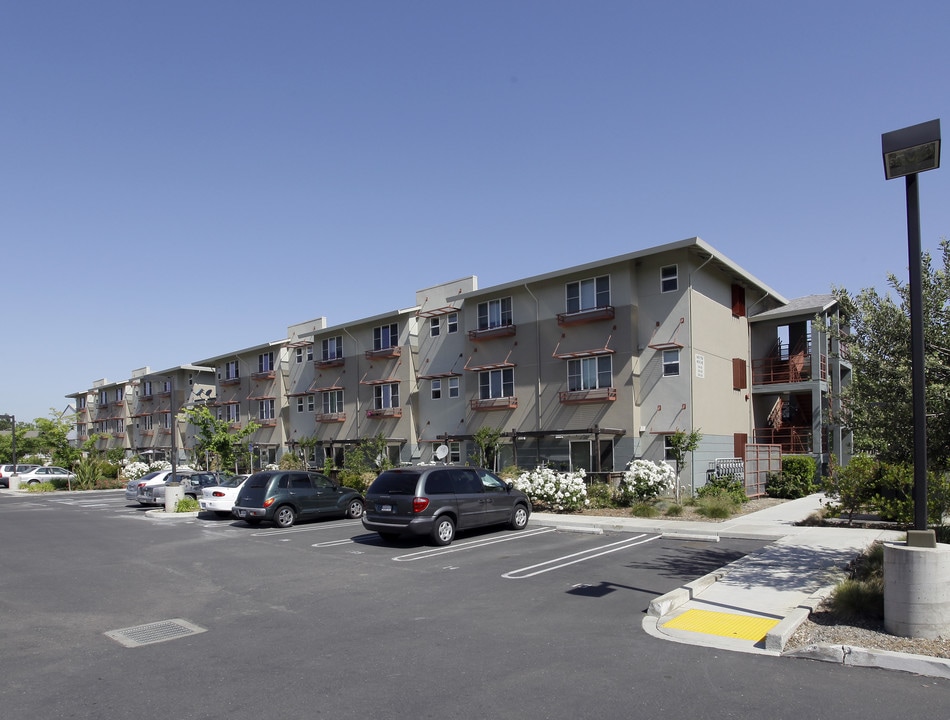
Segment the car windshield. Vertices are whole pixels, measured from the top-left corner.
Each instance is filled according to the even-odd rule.
[[[241,485],[245,480],[247,476],[235,475],[228,478],[221,483],[221,486],[226,487],[237,487]]]

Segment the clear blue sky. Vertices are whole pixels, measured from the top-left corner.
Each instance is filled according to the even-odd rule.
[[[950,87],[947,57],[950,2],[918,2],[676,2],[517,0],[182,1],[8,0],[0,9],[0,303],[4,320],[0,358],[0,411],[28,420],[66,406],[65,395],[88,388],[95,379],[124,380],[134,368],[163,369],[284,337],[288,325],[325,315],[331,325],[412,305],[416,289],[474,274],[482,287],[698,235],[788,298],[842,288],[885,287],[888,272],[907,277],[905,183],[883,180],[880,133],[937,118],[950,136]],[[923,249],[950,235],[950,155],[941,170],[920,175]]]

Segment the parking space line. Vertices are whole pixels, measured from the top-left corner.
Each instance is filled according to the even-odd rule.
[[[399,556],[392,558],[395,562],[409,562],[436,557],[443,555],[487,546],[508,541],[528,538],[556,530],[548,526],[531,530],[525,530],[498,538],[475,540],[454,543],[450,546],[426,550]]]
[[[289,528],[258,531],[250,534],[255,537],[266,537],[278,535],[292,534],[316,531],[356,525],[362,525],[361,521],[358,520],[341,523],[329,524],[316,524],[300,526],[293,526]]]
[[[375,532],[337,540],[336,540],[313,544],[311,547],[329,547],[350,544],[372,539],[378,537],[378,536]]]
[[[503,574],[502,577],[508,579],[524,579],[599,557],[604,555],[623,550],[659,539],[660,535],[649,536],[642,534],[621,541],[575,553],[550,560]]]

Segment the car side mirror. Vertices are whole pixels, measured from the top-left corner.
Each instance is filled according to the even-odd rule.
[[[506,487],[509,492],[514,489],[514,485],[512,481],[506,481],[505,484]]]

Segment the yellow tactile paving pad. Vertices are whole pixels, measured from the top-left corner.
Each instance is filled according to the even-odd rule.
[[[677,629],[757,642],[764,639],[768,631],[774,627],[780,621],[775,619],[694,609],[690,609],[663,624],[664,628]]]

